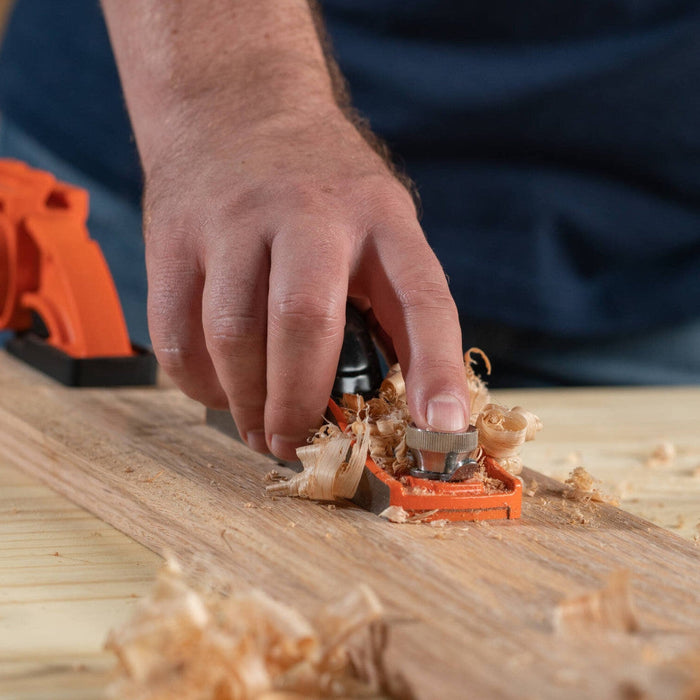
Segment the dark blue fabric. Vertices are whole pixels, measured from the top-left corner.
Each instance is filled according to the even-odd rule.
[[[7,28],[0,53],[0,111],[56,154],[124,197],[136,202],[140,200],[141,172],[105,24],[98,0],[16,0],[16,5]]]
[[[431,0],[327,0],[324,4],[338,59],[352,87],[354,102],[395,150],[418,185],[423,202],[423,225],[447,272],[463,315],[568,336],[616,333],[700,316],[700,2],[609,0],[548,2]]]
[[[700,2],[696,0],[488,0],[325,0],[323,6],[338,59],[351,87],[354,102],[393,149],[417,183],[422,197],[426,232],[444,265],[463,316],[570,337],[620,333],[700,317]],[[0,59],[0,109],[32,135],[100,181],[136,201],[140,190],[140,177],[113,62],[97,0],[19,0]]]

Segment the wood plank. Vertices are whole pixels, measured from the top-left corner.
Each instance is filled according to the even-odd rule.
[[[660,387],[644,388],[631,387],[610,389],[567,389],[563,400],[562,390],[498,391],[498,398],[511,406],[521,403],[541,417],[547,430],[537,440],[525,445],[523,452],[526,462],[537,466],[537,470],[561,480],[565,479],[573,467],[581,465],[602,482],[605,490],[619,499],[622,508],[692,540],[700,539],[700,387]],[[655,449],[662,444],[673,445],[676,455],[667,461],[649,460]]]
[[[312,502],[266,499],[260,480],[272,464],[202,424],[202,409],[174,390],[71,390],[60,387],[9,358],[0,358],[0,448],[23,468],[159,553],[168,549],[228,587],[254,585],[309,612],[359,581],[370,584],[404,623],[395,625],[391,654],[422,698],[498,697],[502,698],[619,697],[622,688],[642,689],[653,697],[679,697],[688,678],[687,666],[676,674],[667,663],[671,649],[687,650],[697,643],[700,626],[700,562],[695,545],[610,506],[577,503],[561,498],[561,486],[540,476],[537,494],[525,502],[523,521],[444,527],[392,525],[353,507],[330,510]],[[622,568],[631,571],[634,598],[643,628],[637,635],[600,635],[593,641],[555,631],[551,621],[557,603],[574,592],[599,586],[609,573]]]
[[[114,657],[102,650],[107,630],[128,620],[139,597],[150,589],[161,559],[96,517],[68,501],[31,477],[12,468],[10,454],[0,455],[0,696],[4,700],[93,700],[101,697]]]

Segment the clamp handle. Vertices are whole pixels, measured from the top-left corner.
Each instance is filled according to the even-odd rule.
[[[86,225],[88,212],[88,193],[83,189],[57,181],[50,173],[33,169],[18,161],[0,159],[0,328],[22,332],[32,329],[34,313],[39,316],[48,332],[47,343],[74,358],[129,357],[134,355],[115,285],[98,243],[90,238]]]

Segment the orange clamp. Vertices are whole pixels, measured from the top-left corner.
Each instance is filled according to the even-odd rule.
[[[33,169],[18,161],[0,159],[0,329],[10,329],[19,332],[29,330],[33,324],[33,314],[38,314],[48,333],[47,343],[74,358],[125,357],[134,355],[117,292],[109,269],[98,244],[90,239],[86,224],[88,212],[88,195],[85,190],[59,181],[50,173]]]

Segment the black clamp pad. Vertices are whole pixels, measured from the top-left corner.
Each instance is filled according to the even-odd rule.
[[[87,358],[75,358],[52,346],[39,336],[31,332],[17,334],[5,345],[7,352],[65,385],[71,387],[102,387],[151,386],[156,384],[157,372],[157,362],[153,352],[136,345],[131,346],[136,353],[134,356]]]

